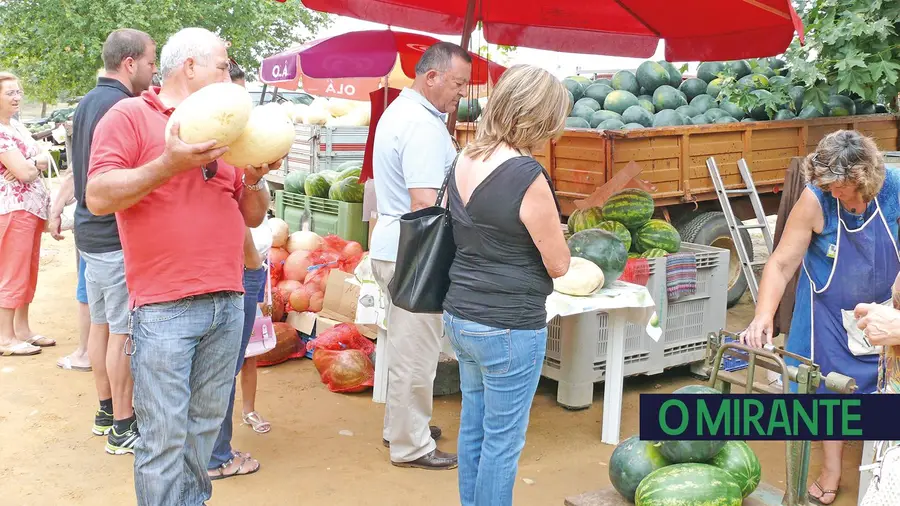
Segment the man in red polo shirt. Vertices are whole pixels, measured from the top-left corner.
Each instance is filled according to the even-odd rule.
[[[116,214],[125,260],[126,277],[132,311],[131,367],[134,380],[134,406],[142,439],[135,453],[135,487],[139,506],[203,505],[213,492],[206,468],[228,403],[243,327],[243,229],[260,225],[269,206],[269,195],[263,178],[270,165],[237,169],[217,160],[228,148],[214,148],[215,141],[190,146],[179,140],[177,125],[172,125],[166,140],[166,124],[172,112],[187,96],[212,83],[230,81],[226,44],[210,31],[190,27],[173,35],[162,49],[159,63],[164,86],[154,87],[135,98],[122,100],[112,107],[95,129],[85,203],[94,215]]]

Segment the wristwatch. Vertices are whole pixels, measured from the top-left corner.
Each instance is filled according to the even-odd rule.
[[[267,183],[265,178],[261,178],[256,184],[248,184],[246,180],[246,173],[242,177],[242,182],[243,186],[250,190],[255,191],[260,191],[267,188]]]

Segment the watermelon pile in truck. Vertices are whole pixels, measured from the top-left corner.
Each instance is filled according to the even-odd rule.
[[[734,245],[706,166],[707,158],[714,157],[727,188],[744,188],[736,163],[743,158],[748,163],[767,216],[776,214],[786,170],[793,158],[807,155],[827,133],[842,129],[855,129],[872,138],[883,151],[898,151],[900,143],[895,105],[874,104],[835,92],[820,109],[804,101],[804,87],[792,82],[782,60],[770,58],[751,61],[703,62],[698,66],[696,77],[686,76],[670,62],[645,61],[634,70],[621,70],[607,75],[573,76],[562,80],[569,92],[572,106],[565,135],[534,153],[550,174],[566,220],[600,187],[632,162],[640,166],[639,178],[651,185],[656,217],[672,224],[685,242],[707,245],[730,250],[728,306],[736,304],[747,288]],[[481,107],[467,107],[466,122],[457,123],[456,136],[461,145],[474,137],[476,116]],[[748,198],[732,198],[732,207],[739,220],[755,218]],[[744,241],[752,257],[750,235],[743,229]]]

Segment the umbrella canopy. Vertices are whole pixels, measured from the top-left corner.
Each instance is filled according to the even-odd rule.
[[[390,82],[403,81],[403,76],[409,79],[415,78],[415,66],[426,49],[441,40],[425,35],[387,30],[370,30],[343,34],[328,38],[316,40],[264,59],[260,71],[261,80],[267,84],[296,83],[303,75],[315,79],[354,78],[382,78],[388,76]],[[471,81],[472,85],[482,85],[490,81],[495,83],[506,68],[470,52],[473,59]]]
[[[668,0],[560,0],[523,2],[519,0],[304,0],[304,6],[315,10],[395,26],[439,34],[458,34],[472,30],[479,20],[483,25],[484,39],[491,43],[565,52],[648,58],[654,54],[661,38],[666,44],[665,56],[667,61],[726,60],[771,56],[785,51],[796,31],[803,42],[803,25],[789,0],[682,0],[675,2]]]

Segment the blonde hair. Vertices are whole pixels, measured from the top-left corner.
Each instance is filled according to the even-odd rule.
[[[465,147],[465,155],[473,160],[489,158],[503,143],[515,149],[533,150],[539,148],[549,140],[561,136],[565,128],[565,121],[569,111],[569,100],[567,91],[563,84],[547,71],[532,65],[515,65],[504,72],[493,92],[477,127],[475,140]]]
[[[2,88],[3,83],[7,81],[12,81],[19,82],[19,78],[15,75],[9,72],[0,71],[0,88]]]
[[[815,152],[806,157],[803,166],[803,172],[808,182],[826,191],[831,184],[851,184],[855,186],[865,202],[873,200],[880,191],[885,181],[886,171],[882,154],[874,141],[855,130],[839,130],[829,134],[820,141]]]

